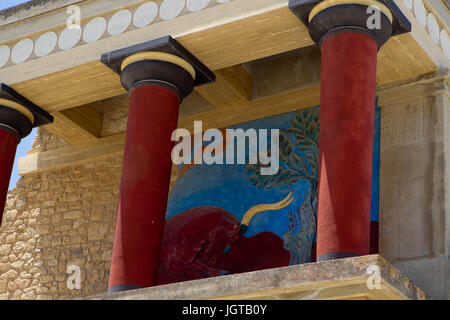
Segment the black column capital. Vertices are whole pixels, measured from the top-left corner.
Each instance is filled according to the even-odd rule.
[[[0,128],[8,131],[17,136],[19,141],[30,134],[32,128],[48,124],[53,122],[53,117],[46,111],[40,108],[8,86],[4,83],[0,83]]]
[[[122,85],[129,91],[138,86],[144,84],[156,84],[169,87],[178,93],[182,99],[190,94],[195,86],[201,85],[215,81],[215,74],[210,70],[171,36],[166,36],[161,38],[129,47],[106,53],[101,56],[101,62],[120,75]]]
[[[329,36],[336,33],[347,31],[359,32],[367,34],[376,40],[380,48],[390,37],[411,31],[411,24],[401,11],[392,0],[289,0],[289,7],[304,24],[308,27],[312,40],[320,46],[324,39]],[[368,22],[375,11],[367,9],[375,6],[379,8],[380,14],[380,25],[376,27],[371,26]]]

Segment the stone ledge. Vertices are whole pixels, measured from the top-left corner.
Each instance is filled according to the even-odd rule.
[[[19,21],[31,18],[35,16],[40,15],[59,9],[75,4],[86,1],[84,0],[32,0],[2,10],[0,10],[0,26],[11,24]]]
[[[259,299],[263,300],[280,299],[348,299],[386,300],[403,299],[429,299],[426,294],[380,255],[365,256],[313,263],[219,277],[179,283],[118,293],[111,295],[103,295],[84,298],[90,300],[160,300],[221,299]],[[378,267],[380,272],[380,284],[379,289],[368,289],[367,282],[370,275],[366,271],[372,266]]]

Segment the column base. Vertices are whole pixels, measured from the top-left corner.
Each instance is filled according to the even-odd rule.
[[[332,260],[339,259],[354,257],[357,257],[361,255],[350,252],[330,252],[328,253],[323,254],[317,258],[317,262]]]
[[[112,294],[125,291],[134,290],[144,288],[144,287],[132,284],[118,284],[120,285],[115,285],[109,288],[108,289],[108,294]]]

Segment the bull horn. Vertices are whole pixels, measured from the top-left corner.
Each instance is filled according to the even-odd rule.
[[[292,191],[288,196],[279,202],[271,204],[259,204],[254,206],[247,211],[244,216],[241,222],[241,229],[243,226],[245,230],[248,226],[253,217],[257,214],[261,212],[267,211],[271,211],[280,210],[286,207],[290,204],[291,204],[294,199],[292,196]]]

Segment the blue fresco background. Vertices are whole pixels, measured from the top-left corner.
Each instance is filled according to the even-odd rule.
[[[380,129],[381,121],[381,110],[376,102],[375,111],[374,139],[373,153],[373,157],[372,186],[371,213],[371,221],[379,221],[379,191],[380,187],[379,183],[380,177],[380,137],[381,133]]]
[[[283,234],[287,231],[288,219],[287,211],[292,210],[302,202],[309,186],[307,182],[301,182],[294,186],[283,189],[276,188],[269,190],[258,189],[249,182],[250,175],[245,171],[245,165],[197,165],[180,178],[176,182],[168,203],[167,219],[188,209],[199,206],[215,206],[223,208],[234,215],[238,220],[242,219],[246,211],[255,205],[263,203],[275,203],[286,197],[289,192],[294,192],[295,200],[290,206],[280,211],[272,212],[266,212],[256,215],[252,221],[246,233],[248,237],[264,231],[271,231],[283,239]],[[285,129],[289,127],[290,121],[294,112],[283,115],[238,125],[229,128],[241,128],[245,130],[250,128],[259,129]]]
[[[252,184],[249,179],[252,174],[246,170],[246,165],[196,165],[178,178],[169,198],[167,210],[167,218],[170,218],[184,211],[195,207],[206,206],[214,206],[222,208],[233,214],[240,222],[248,209],[257,204],[276,203],[286,197],[289,192],[293,193],[294,201],[284,209],[257,214],[251,221],[245,236],[250,237],[262,232],[272,232],[285,241],[285,249],[291,248],[291,264],[303,263],[311,261],[309,254],[315,241],[315,226],[316,207],[310,207],[304,205],[312,190],[310,182],[301,179],[297,182],[283,187],[274,187],[269,189],[259,188]],[[318,107],[314,107],[238,125],[229,128],[240,128],[246,130],[252,128],[257,129],[273,129],[286,130],[292,126],[292,120],[299,114],[317,111]],[[376,107],[375,119],[373,171],[373,181],[371,211],[371,217],[372,221],[378,221],[379,201],[379,183],[380,109]],[[298,248],[299,253],[295,259],[292,258],[295,245],[298,247],[307,246],[306,250]],[[314,210],[314,217],[305,216],[307,209]],[[304,159],[304,154],[298,148],[293,151]],[[309,224],[314,230],[305,229],[305,224]]]

